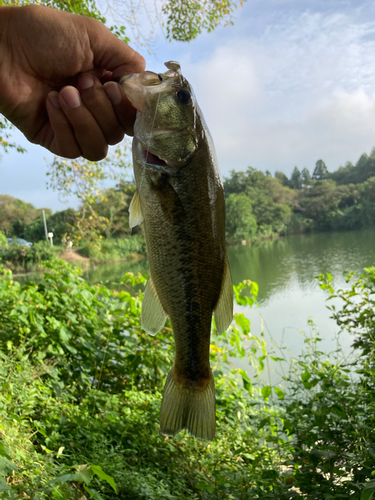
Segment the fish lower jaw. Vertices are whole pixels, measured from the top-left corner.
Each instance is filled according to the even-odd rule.
[[[172,167],[175,165],[171,165],[171,162],[167,160],[160,157],[154,153],[146,149],[144,149],[142,153],[143,159],[142,157],[143,162],[147,164],[152,165],[159,167],[165,167],[172,166]]]

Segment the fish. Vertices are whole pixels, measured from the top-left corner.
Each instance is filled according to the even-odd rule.
[[[219,334],[227,329],[233,319],[233,289],[225,242],[225,207],[224,192],[212,139],[190,84],[183,76],[178,61],[164,63],[168,70],[160,74],[148,71],[124,77],[120,82],[129,100],[137,110],[132,147],[134,173],[136,190],[129,208],[129,224],[131,228],[143,222],[150,272],[144,293],[141,315],[141,326],[147,333],[154,335],[162,329],[168,315],[172,325],[175,344],[175,358],[165,383],[160,412],[160,433],[172,437],[185,428],[195,438],[212,441],[215,435],[216,417],[214,380],[209,361],[212,314]]]

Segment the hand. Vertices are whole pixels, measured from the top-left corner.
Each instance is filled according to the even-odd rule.
[[[88,17],[71,14],[36,5],[19,7],[0,7],[0,112],[25,134],[27,139],[48,149],[56,155],[72,158],[81,156],[94,161],[102,159],[106,156],[109,144],[115,144],[121,141],[125,133],[132,135],[136,111],[127,99],[120,85],[112,81],[104,82],[121,75],[144,71],[145,64],[143,57],[115,36],[100,22]]]

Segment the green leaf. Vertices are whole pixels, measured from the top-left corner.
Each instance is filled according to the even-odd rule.
[[[310,373],[306,371],[301,374],[301,378],[303,382],[307,382],[311,377],[311,373]]]
[[[271,387],[269,386],[264,386],[261,391],[261,393],[264,399],[268,398],[271,394]]]
[[[8,491],[11,490],[11,487],[7,484],[5,479],[4,478],[0,478],[0,492]]]
[[[9,471],[13,471],[18,472],[18,469],[16,465],[7,458],[4,456],[0,456],[0,474],[2,475],[6,475]]]
[[[59,482],[67,483],[68,482],[72,481],[77,480],[77,475],[74,473],[68,473],[66,474],[65,474],[58,476],[49,482],[49,484],[53,484]]]
[[[76,474],[77,476],[77,481],[82,482],[89,484],[93,475],[93,472],[91,468],[86,465],[80,465],[82,466],[78,466],[78,469]]]
[[[8,459],[8,460],[12,460],[11,459],[8,453],[9,453],[9,451],[5,445],[1,442],[0,443],[0,456],[2,456]]]
[[[283,391],[281,391],[283,390],[277,387],[274,387],[274,390],[276,394],[280,400],[284,400],[285,395]]]
[[[117,488],[114,480],[113,477],[110,476],[105,473],[100,466],[94,465],[93,466],[92,464],[91,469],[100,479],[104,480],[112,487],[115,492],[116,494],[117,492]]]
[[[91,495],[94,500],[104,500],[102,496],[97,492],[96,491],[89,488],[85,485],[84,484],[84,489]]]
[[[203,483],[199,483],[195,485],[196,488],[205,491],[209,491],[207,492],[213,493],[215,490],[216,489],[212,487]]]
[[[365,484],[365,485],[362,491],[361,498],[361,500],[371,500],[374,498],[375,488],[375,480],[372,480]]]

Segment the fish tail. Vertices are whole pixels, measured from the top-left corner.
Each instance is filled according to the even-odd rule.
[[[211,370],[210,371],[210,377],[205,384],[194,384],[188,381],[184,383],[176,380],[173,367],[168,375],[165,385],[160,413],[160,430],[162,434],[173,437],[182,429],[187,429],[191,434],[197,438],[212,441],[214,437],[216,421],[215,414],[215,391],[214,382]]]

